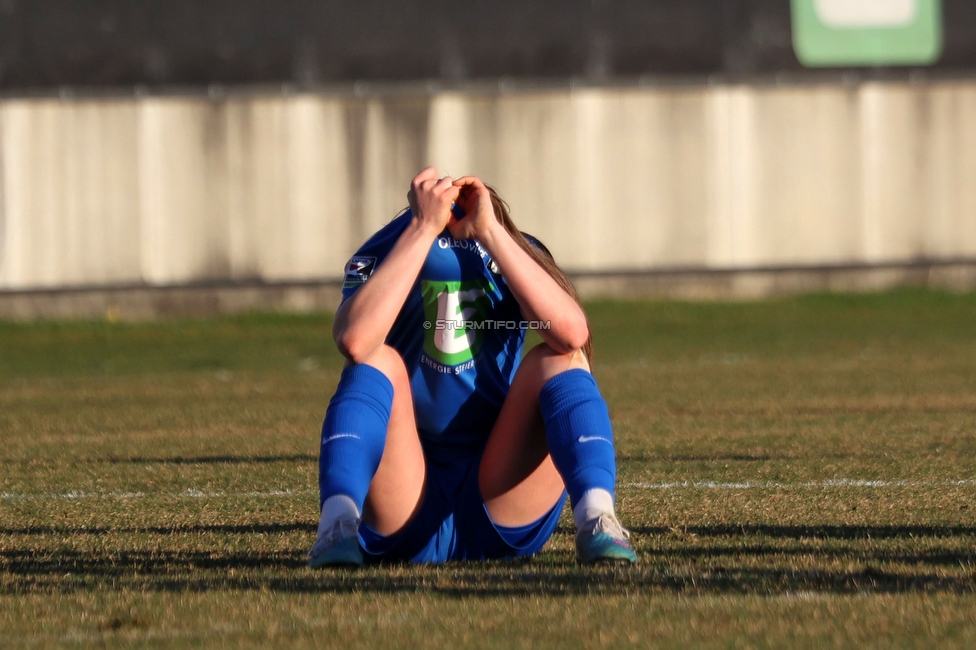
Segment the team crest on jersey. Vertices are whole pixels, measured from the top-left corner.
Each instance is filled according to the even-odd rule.
[[[367,256],[353,256],[346,265],[343,286],[344,289],[360,285],[364,283],[375,269],[376,263],[376,258]]]
[[[479,353],[484,339],[484,329],[470,328],[465,325],[484,321],[492,302],[487,294],[495,290],[495,286],[485,278],[467,281],[443,281],[421,280],[421,286],[425,316],[427,323],[424,344],[424,354],[440,367],[455,368],[466,365]]]

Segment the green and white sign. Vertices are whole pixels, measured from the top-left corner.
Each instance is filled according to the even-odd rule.
[[[939,60],[943,45],[941,0],[791,0],[794,51],[802,64],[811,67],[929,65]]]

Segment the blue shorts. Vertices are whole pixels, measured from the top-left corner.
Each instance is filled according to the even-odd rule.
[[[513,528],[498,526],[491,521],[481,495],[478,483],[478,473],[482,452],[439,454],[425,448],[427,467],[426,489],[419,512],[403,531],[393,536],[385,537],[364,525],[360,526],[359,538],[366,563],[406,561],[418,563],[441,563],[454,560],[481,560],[525,557],[537,553],[553,534],[567,498],[565,491],[551,510],[538,520],[524,527]]]

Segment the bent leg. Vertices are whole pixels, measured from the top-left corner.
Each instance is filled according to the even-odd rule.
[[[323,427],[320,463],[320,486],[322,503],[337,495],[348,496],[361,513],[366,524],[381,535],[391,535],[402,529],[414,514],[422,497],[425,475],[425,463],[416,427],[408,375],[399,354],[392,348],[384,346],[365,363],[346,366],[335,396],[331,400]]]
[[[616,518],[614,500],[616,476],[615,450],[612,427],[607,407],[591,374],[585,369],[571,369],[553,376],[543,387],[539,396],[539,407],[545,424],[547,444],[554,463],[563,479],[570,496],[577,533],[576,541],[577,559],[580,563],[607,562],[636,563],[638,558],[629,542],[629,533]]]
[[[565,485],[549,453],[539,399],[543,386],[556,375],[573,369],[588,371],[588,364],[582,352],[561,355],[544,343],[531,350],[522,361],[487,443],[479,470],[479,486],[491,520],[502,527],[521,527],[537,521],[552,509],[562,495]]]
[[[368,363],[385,374],[394,386],[394,397],[383,456],[369,486],[364,513],[364,522],[376,532],[385,536],[393,535],[403,529],[416,513],[423,497],[426,473],[426,464],[417,428],[409,377],[403,361],[398,352],[391,347],[385,345],[369,359]]]

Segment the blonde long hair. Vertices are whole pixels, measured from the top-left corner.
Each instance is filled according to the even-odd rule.
[[[528,237],[516,227],[510,215],[510,210],[507,204],[498,194],[494,188],[486,186],[490,194],[493,210],[497,219],[523,250],[551,276],[561,288],[569,294],[582,309],[582,305],[578,293],[566,274],[561,270],[546,247],[534,237],[531,238],[538,246],[529,241]],[[593,358],[592,335],[589,335],[582,351],[585,355],[592,368]]]

